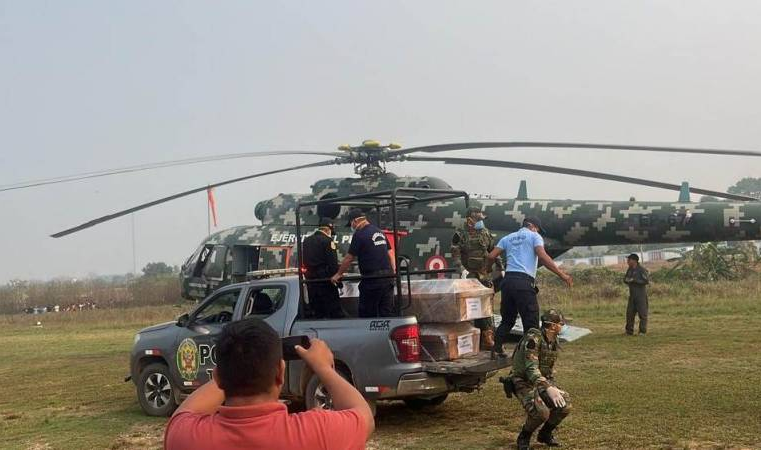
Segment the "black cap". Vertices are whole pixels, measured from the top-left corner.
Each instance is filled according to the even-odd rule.
[[[636,253],[632,253],[626,258],[629,259],[639,262],[639,257]]]
[[[333,221],[331,218],[327,217],[320,217],[318,226],[321,227],[333,227]]]
[[[543,227],[539,218],[534,216],[530,216],[523,219],[523,226],[526,226],[527,224],[531,224],[535,225],[538,229],[540,234],[545,234],[545,231]]]
[[[361,209],[357,208],[352,208],[349,212],[347,226],[350,226],[352,221],[356,219],[356,218],[363,217],[366,215]]]

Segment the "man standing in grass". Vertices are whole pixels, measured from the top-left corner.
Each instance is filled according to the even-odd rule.
[[[626,322],[625,329],[627,335],[634,335],[634,330],[635,314],[639,316],[639,335],[645,335],[647,331],[648,305],[648,301],[646,287],[649,283],[649,275],[647,270],[639,264],[639,256],[633,252],[627,258],[628,269],[623,280],[629,286],[629,296],[626,314]]]

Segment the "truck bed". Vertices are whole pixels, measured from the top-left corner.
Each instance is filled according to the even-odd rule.
[[[492,360],[490,351],[482,351],[475,355],[461,358],[451,361],[429,361],[423,362],[423,367],[426,372],[438,374],[475,375],[479,375],[499,370],[510,366],[510,358],[499,358]]]

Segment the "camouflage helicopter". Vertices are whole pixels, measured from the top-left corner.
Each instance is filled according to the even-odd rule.
[[[754,240],[760,239],[761,203],[752,197],[633,177],[561,167],[497,160],[416,155],[415,154],[491,148],[519,148],[598,149],[760,157],[761,152],[738,150],[543,142],[486,142],[433,145],[403,149],[397,144],[383,145],[376,141],[366,140],[360,146],[341,145],[338,152],[261,152],[227,156],[322,155],[332,159],[253,174],[193,189],[104,216],[52,235],[58,238],[125,215],[215,187],[290,171],[325,166],[352,164],[357,177],[324,179],[313,183],[310,194],[281,194],[269,200],[259,201],[253,212],[262,225],[239,226],[213,233],[204,240],[181,267],[182,295],[190,300],[203,298],[219,286],[244,279],[251,272],[275,269],[296,268],[296,209],[300,203],[404,187],[441,190],[453,188],[445,181],[436,177],[399,177],[385,170],[388,162],[411,161],[518,169],[563,174],[668,189],[680,192],[677,202],[605,201],[528,199],[525,182],[521,182],[517,198],[475,197],[469,203],[484,208],[490,230],[498,237],[516,230],[527,215],[538,216],[544,223],[546,250],[554,258],[576,246],[611,245],[623,244]],[[399,226],[397,254],[407,255],[414,270],[445,269],[452,263],[449,248],[454,230],[465,223],[465,203],[462,197],[423,205],[411,205],[396,212]],[[346,219],[349,207],[333,204],[323,204],[300,211],[303,226],[316,226],[320,216],[335,219],[339,254],[347,250],[351,235]],[[733,201],[691,203],[690,193],[712,196]],[[377,219],[382,223],[388,219],[387,212],[378,211]]]

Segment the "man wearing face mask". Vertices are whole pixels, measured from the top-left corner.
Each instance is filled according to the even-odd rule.
[[[309,280],[330,278],[338,269],[337,246],[333,239],[334,229],[332,221],[327,218],[321,218],[318,230],[306,238],[302,244],[303,260],[306,270],[305,278]],[[338,286],[329,281],[311,282],[307,283],[309,303],[314,313],[316,318],[342,318],[347,316],[341,307]]]
[[[466,269],[468,273],[467,278],[476,278],[486,287],[494,288],[493,276],[492,264],[487,263],[487,257],[494,247],[494,240],[490,232],[485,226],[484,222],[485,216],[479,207],[469,207],[466,214],[466,222],[463,228],[455,232],[452,238],[451,252],[455,267],[462,273]],[[481,330],[481,347],[488,350],[492,348],[494,341],[493,319],[488,318],[474,320],[474,324]],[[494,266],[494,272],[501,273],[502,265],[498,257]]]
[[[332,282],[336,285],[354,260],[358,259],[360,274],[364,277],[372,277],[361,280],[359,286],[360,295],[359,299],[358,310],[360,317],[392,317],[395,313],[394,308],[395,258],[388,241],[382,230],[368,221],[364,211],[354,207],[349,213],[349,224],[354,232],[349,249],[338,269],[332,277]]]
[[[533,328],[528,331],[517,345],[513,355],[510,377],[500,378],[508,398],[514,394],[526,412],[527,418],[517,439],[517,449],[522,450],[529,450],[531,437],[534,431],[543,424],[537,436],[537,441],[552,447],[561,445],[553,436],[553,431],[571,411],[570,396],[556,385],[554,367],[558,354],[558,336],[565,322],[562,312],[551,308],[542,315],[541,329]]]

